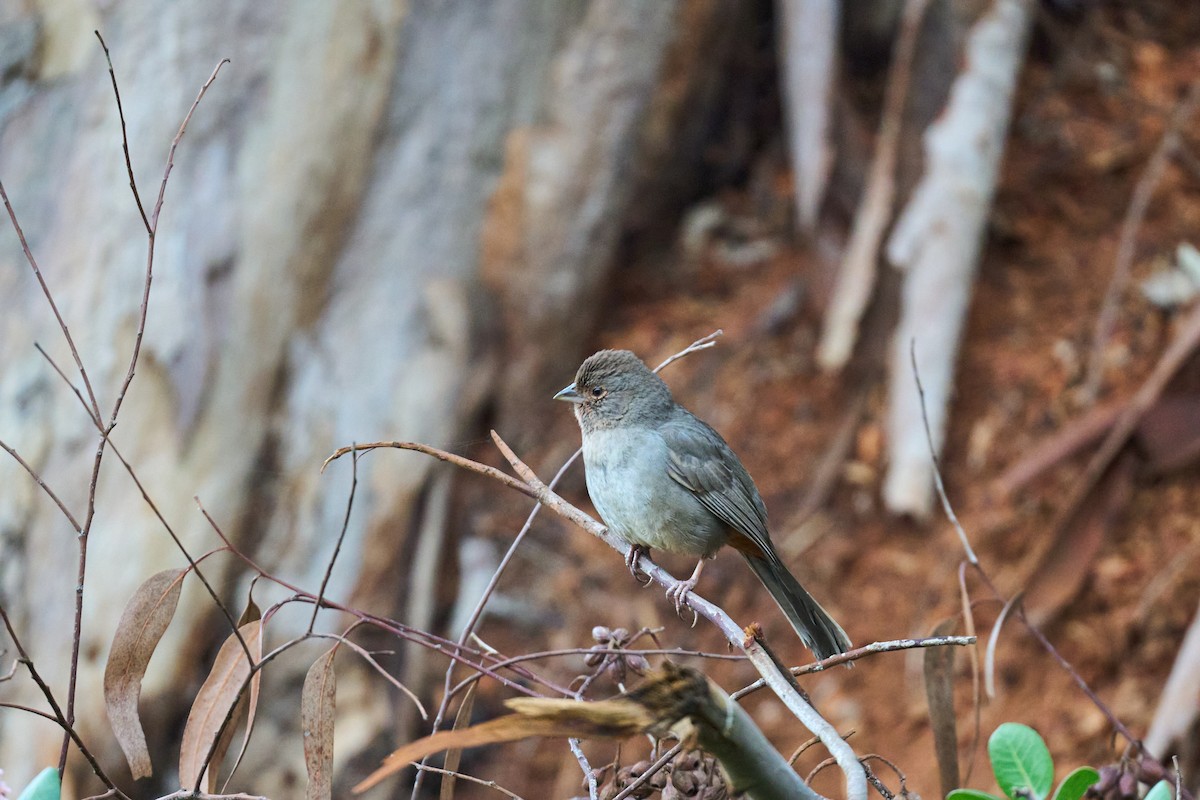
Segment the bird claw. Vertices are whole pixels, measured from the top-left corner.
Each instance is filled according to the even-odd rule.
[[[638,561],[641,556],[648,554],[649,549],[642,545],[631,545],[629,552],[625,555],[625,563],[631,574],[643,587],[649,586],[652,582],[652,578],[638,568]]]
[[[681,581],[667,589],[666,595],[673,605],[677,614],[682,617],[685,606],[692,613],[693,617],[691,627],[695,627],[698,621],[698,614],[695,609],[685,605],[687,597],[697,584],[697,580],[693,579]]]

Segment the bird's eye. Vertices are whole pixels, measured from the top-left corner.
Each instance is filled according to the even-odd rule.
[[[601,397],[605,394],[605,390],[601,386],[597,386],[592,388],[591,393],[592,396],[597,399]]]

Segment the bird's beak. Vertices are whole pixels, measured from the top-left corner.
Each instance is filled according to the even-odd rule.
[[[553,399],[569,402],[575,404],[579,404],[583,402],[583,397],[577,393],[574,382],[554,395]]]

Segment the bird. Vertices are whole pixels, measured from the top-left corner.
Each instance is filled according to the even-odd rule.
[[[804,644],[821,660],[848,651],[852,643],[842,628],[800,584],[783,563],[769,538],[766,507],[754,482],[739,458],[717,431],[676,402],[667,384],[629,350],[600,350],[581,363],[572,382],[553,397],[571,403],[580,428],[588,494],[605,525],[632,546],[625,562],[636,577],[638,557],[651,549],[700,557],[692,575],[666,592],[679,612],[688,593],[697,586],[705,561],[726,544],[737,550],[772,596]]]

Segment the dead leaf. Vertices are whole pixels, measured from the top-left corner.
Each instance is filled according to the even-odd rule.
[[[947,647],[929,647],[924,652],[924,673],[926,693],[938,764],[943,796],[961,785],[959,776],[957,732],[952,680],[955,648]],[[941,623],[933,630],[932,636],[950,635],[956,627],[956,619],[952,618]]]
[[[308,783],[306,795],[307,800],[329,800],[332,795],[332,776],[336,682],[333,664],[336,646],[320,656],[309,669],[304,682],[301,703],[301,714],[303,741]]]
[[[654,719],[641,704],[632,700],[620,699],[584,703],[579,701],[536,698],[516,698],[506,702],[516,713],[460,730],[442,731],[403,746],[386,757],[382,766],[354,787],[355,794],[363,792],[411,764],[431,754],[454,748],[461,749],[537,737],[546,738],[626,738],[647,729],[654,723]]]
[[[141,684],[151,657],[174,615],[181,591],[184,569],[171,569],[157,573],[141,584],[125,608],[116,629],[104,675],[104,692],[107,711],[112,728],[129,764],[134,780],[149,776],[153,771],[145,737],[138,712]]]
[[[180,752],[179,774],[182,788],[199,791],[202,774],[205,780],[205,791],[211,791],[215,782],[213,777],[219,770],[223,747],[213,748],[213,744],[225,720],[241,697],[251,668],[241,643],[232,633],[221,646],[211,670],[194,701],[185,726]],[[261,651],[262,626],[260,620],[246,624],[240,630],[242,637],[252,653]],[[226,747],[234,725],[230,722],[221,737]],[[211,764],[204,765],[210,750],[214,750]],[[251,685],[251,693],[256,694],[255,687]]]
[[[439,800],[453,800],[456,784],[456,775],[461,761],[462,749],[456,748],[447,751],[443,767],[448,774],[442,779]],[[479,682],[474,682],[469,687],[456,714],[453,730],[461,730],[469,725],[474,703],[475,691]]]
[[[255,673],[250,686],[247,718],[241,747],[222,789],[224,793],[243,758],[248,747],[255,721],[261,683],[261,673]],[[238,621],[238,630],[247,625],[259,621],[262,617],[261,611],[253,599],[252,593],[254,585],[252,581],[246,607]],[[226,729],[222,745],[218,749],[214,759],[216,763],[220,763],[226,753],[233,730],[232,724]],[[258,636],[256,644],[247,643],[255,662],[262,658],[262,637]],[[240,702],[243,707],[248,703],[244,696]],[[241,715],[242,710],[240,707],[235,714],[235,718]]]

